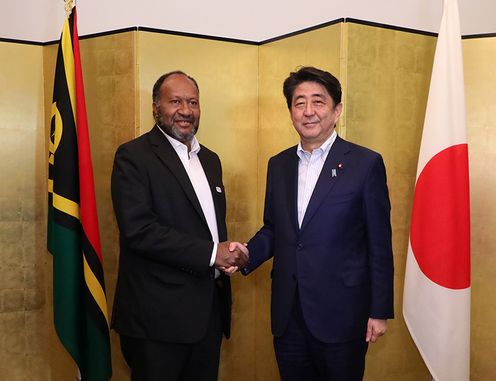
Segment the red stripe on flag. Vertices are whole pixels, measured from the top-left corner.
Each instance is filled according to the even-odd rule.
[[[96,200],[94,188],[94,180],[92,166],[88,127],[83,82],[77,26],[77,18],[76,7],[73,10],[74,15],[73,34],[73,42],[75,73],[76,99],[76,117],[78,140],[78,150],[80,186],[80,217],[82,226],[87,237],[98,256],[102,263],[101,248],[99,234],[99,229],[96,206]]]
[[[425,166],[418,178],[415,190],[410,238],[412,250],[419,266],[423,273],[432,281],[442,286],[452,289],[463,289],[470,286],[470,221],[469,198],[468,157],[467,144],[460,144],[448,148],[435,155]]]

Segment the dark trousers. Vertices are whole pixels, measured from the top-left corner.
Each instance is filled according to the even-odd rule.
[[[134,338],[122,335],[120,336],[122,353],[131,369],[131,381],[217,381],[222,334],[222,329],[220,309],[219,291],[215,289],[212,310],[205,337],[197,343],[187,344],[160,342]],[[183,318],[188,319],[188,315]]]
[[[286,332],[281,337],[274,337],[274,348],[281,378],[281,381],[362,381],[365,368],[365,355],[369,344],[365,340],[365,331],[363,339],[342,343],[325,343],[318,340],[310,333],[304,320],[299,299],[297,296]]]

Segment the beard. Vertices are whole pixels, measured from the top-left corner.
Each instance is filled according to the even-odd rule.
[[[197,132],[199,127],[199,120],[192,116],[190,117],[174,117],[170,124],[165,122],[163,116],[158,109],[158,112],[155,116],[155,120],[157,125],[167,134],[172,137],[184,144],[191,142],[193,138]],[[187,121],[191,123],[192,127],[190,130],[185,132],[175,127],[174,122],[177,121]]]

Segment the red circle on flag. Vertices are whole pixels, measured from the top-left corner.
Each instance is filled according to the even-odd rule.
[[[435,155],[425,166],[418,178],[415,189],[410,236],[412,250],[422,272],[432,281],[442,286],[452,289],[463,289],[470,286],[470,210],[468,166],[468,149],[466,144],[460,144],[448,148]]]

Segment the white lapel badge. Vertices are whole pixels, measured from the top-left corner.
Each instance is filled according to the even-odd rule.
[[[222,193],[222,191],[221,187],[217,186],[215,187],[217,188],[215,188],[218,193]]]
[[[331,177],[337,177],[337,172],[335,168],[331,169]]]

